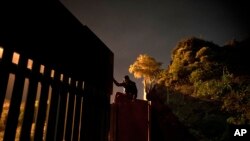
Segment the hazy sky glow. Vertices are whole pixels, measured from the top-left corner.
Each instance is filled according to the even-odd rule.
[[[114,76],[118,81],[122,81],[122,77],[127,74],[131,75],[131,80],[135,80],[133,76],[128,72],[129,65],[133,63],[138,56],[145,53],[153,57],[158,61],[162,62],[164,68],[169,64],[170,60],[171,51],[180,40],[186,37],[196,36],[223,46],[226,41],[233,39],[241,40],[246,38],[249,34],[249,16],[247,16],[249,12],[247,2],[242,3],[241,0],[61,0],[64,5],[78,18],[81,23],[88,26],[113,52],[115,56],[114,69]],[[136,80],[139,90],[139,98],[142,98],[142,85],[141,80]],[[114,93],[123,89],[114,88]]]

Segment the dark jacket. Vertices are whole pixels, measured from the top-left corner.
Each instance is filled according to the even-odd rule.
[[[115,79],[114,82],[116,85],[116,86],[123,87],[124,87],[125,91],[126,94],[130,95],[135,96],[135,99],[137,97],[137,93],[138,91],[136,85],[136,83],[130,80],[126,81],[128,82],[123,81],[122,83],[118,83]]]

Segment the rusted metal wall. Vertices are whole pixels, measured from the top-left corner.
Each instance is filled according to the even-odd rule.
[[[150,137],[150,106],[148,102],[149,101],[137,100],[133,102],[117,103],[113,103],[111,106],[111,124],[110,137],[110,141],[149,141]]]

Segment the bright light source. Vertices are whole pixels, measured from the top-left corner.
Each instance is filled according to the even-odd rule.
[[[62,73],[60,76],[60,80],[63,81],[63,79],[64,75]]]
[[[68,83],[71,84],[71,78],[69,76]]]
[[[51,78],[54,78],[55,71],[53,70],[51,70]]]
[[[16,66],[19,62],[20,54],[16,52],[14,52],[13,55],[12,59],[12,63],[16,64]]]
[[[2,59],[4,49],[0,46],[0,59]]]
[[[31,70],[32,70],[33,62],[33,60],[29,59],[28,58],[27,68]]]
[[[44,65],[40,65],[40,73],[43,74],[44,74],[45,65],[44,67]]]

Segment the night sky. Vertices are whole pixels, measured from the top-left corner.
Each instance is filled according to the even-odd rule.
[[[143,91],[142,80],[136,80],[128,71],[129,66],[133,63],[140,54],[147,54],[153,57],[158,61],[163,63],[163,68],[166,68],[170,61],[171,51],[181,39],[188,37],[194,36],[202,38],[205,40],[214,42],[215,44],[222,45],[231,39],[242,40],[249,36],[249,24],[250,25],[248,13],[250,7],[246,0],[163,0],[60,0],[84,26],[88,26],[114,53],[114,76],[118,81],[122,81],[123,76],[128,74],[132,80],[135,80],[138,86],[139,92],[138,98],[141,99]],[[114,85],[114,93],[118,91],[122,91],[122,88],[118,88]]]

